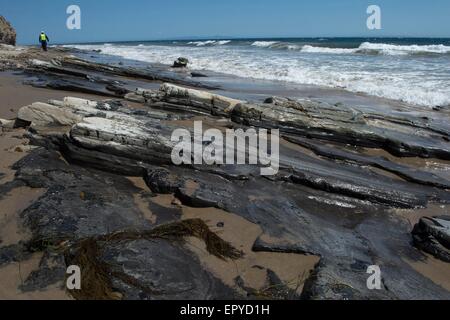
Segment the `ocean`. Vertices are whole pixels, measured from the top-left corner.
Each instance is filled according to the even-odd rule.
[[[105,54],[152,63],[172,64],[178,57],[187,57],[190,61],[192,70],[206,70],[248,78],[270,80],[334,88],[402,101],[410,104],[433,107],[450,105],[450,39],[424,38],[297,38],[293,39],[248,39],[192,40],[79,44],[69,46],[87,50],[99,50]]]

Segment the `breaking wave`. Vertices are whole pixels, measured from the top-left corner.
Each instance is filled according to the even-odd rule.
[[[337,48],[308,45],[299,45],[287,42],[265,41],[257,41],[252,44],[252,46],[263,48],[293,50],[298,50],[305,53],[343,54],[359,54],[382,55],[427,55],[450,54],[450,46],[446,46],[442,44],[436,45],[399,45],[380,43],[363,42],[358,48]]]
[[[274,45],[278,43],[279,42],[273,41],[257,41],[253,42],[252,46],[267,48],[268,47],[272,47]]]
[[[315,53],[342,54],[370,54],[377,55],[375,54],[384,55],[427,55],[431,54],[435,55],[440,54],[450,54],[450,46],[441,45],[397,45],[378,43],[372,43],[366,42],[361,44],[358,48],[353,49],[347,48],[338,48],[318,47],[306,45],[301,49],[302,52]]]
[[[441,44],[437,45],[398,45],[379,43],[374,43],[366,42],[361,44],[357,51],[357,52],[372,51],[377,52],[381,54],[394,55],[421,54],[450,54],[450,46],[446,46]]]
[[[393,45],[364,42],[356,48],[333,48],[298,44],[280,41],[246,41],[240,44],[237,40],[220,40],[208,40],[173,43],[173,42],[153,44],[147,43],[141,46],[137,44],[129,45],[120,44],[112,45],[79,45],[75,48],[90,50],[101,50],[102,53],[152,63],[172,64],[179,56],[187,57],[191,62],[191,68],[197,70],[208,70],[247,78],[282,81],[300,84],[315,85],[339,89],[407,102],[408,103],[433,107],[450,105],[450,73],[447,67],[450,62],[449,57],[441,55],[450,52],[450,47],[443,45]],[[416,56],[418,52],[432,54],[435,58],[425,58]],[[269,50],[275,48],[287,48],[284,50]],[[370,49],[373,54],[367,54]],[[365,54],[360,54],[363,49]]]
[[[356,53],[357,49],[339,48],[318,47],[307,45],[306,45],[301,48],[302,53],[303,52],[308,53],[320,53],[339,54],[349,54]]]
[[[232,41],[230,40],[209,40],[205,41],[191,41],[186,44],[190,45],[194,45],[198,47],[214,45],[215,46],[225,45],[230,43]]]
[[[301,50],[302,46],[300,45],[286,42],[268,41],[256,41],[252,43],[252,46],[256,47],[265,48],[277,49],[284,50]]]

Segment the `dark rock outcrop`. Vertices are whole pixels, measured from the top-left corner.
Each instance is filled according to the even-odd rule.
[[[146,193],[136,187],[125,177],[68,164],[62,160],[56,151],[38,148],[19,162],[13,167],[17,170],[16,180],[30,187],[44,187],[48,190],[42,197],[21,213],[21,222],[31,231],[32,239],[26,244],[0,248],[0,266],[12,262],[19,262],[29,257],[30,252],[41,251],[45,253],[38,270],[34,271],[24,281],[21,287],[22,292],[39,290],[60,282],[64,279],[66,268],[72,264],[72,246],[89,239],[102,238],[104,248],[95,259],[111,268],[110,280],[115,289],[126,299],[234,299],[239,297],[234,290],[226,286],[211,274],[203,269],[199,260],[184,247],[182,241],[163,236],[148,239],[135,237],[129,241],[110,241],[109,237],[117,236],[119,231],[143,232],[164,225],[164,221],[173,217],[166,217],[164,211],[157,212],[156,224],[152,224],[134,204],[134,194],[141,191],[141,196],[153,197],[151,193]],[[82,270],[90,270],[92,265],[82,265]],[[157,288],[154,292],[148,292],[147,287]]]
[[[122,98],[137,88],[143,87],[147,87],[149,81],[156,81],[169,82],[181,85],[206,89],[216,89],[216,87],[196,81],[188,74],[151,68],[139,69],[134,67],[122,66],[115,66],[93,62],[74,57],[62,56],[48,61],[33,59],[26,61],[25,72],[33,77],[25,83],[40,88],[47,88],[58,90],[78,92],[110,97]]]
[[[179,58],[175,61],[174,60],[173,68],[186,68],[188,66],[189,60],[186,58],[181,57]]]
[[[2,16],[0,16],[0,43],[16,46],[16,32],[9,22]]]
[[[450,263],[450,216],[438,216],[440,217],[428,218],[422,218],[418,224],[414,228],[412,233],[415,246],[420,249],[430,254],[443,261]]]

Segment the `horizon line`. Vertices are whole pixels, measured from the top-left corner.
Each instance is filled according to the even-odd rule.
[[[268,36],[262,37],[238,37],[214,36],[208,37],[181,37],[167,38],[149,39],[145,40],[141,39],[137,40],[100,40],[81,42],[58,42],[53,45],[81,44],[90,44],[113,43],[146,42],[169,41],[191,41],[224,40],[264,40],[287,39],[437,39],[450,40],[449,36],[444,37],[440,36],[368,36],[280,36],[272,37]],[[21,44],[25,46],[34,44]]]

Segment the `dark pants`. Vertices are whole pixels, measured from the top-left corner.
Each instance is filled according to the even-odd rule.
[[[47,51],[47,41],[41,41],[41,45],[43,50],[46,51]]]

